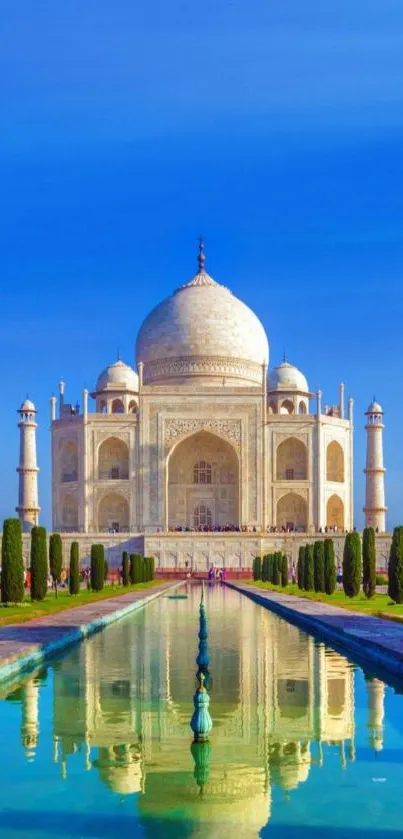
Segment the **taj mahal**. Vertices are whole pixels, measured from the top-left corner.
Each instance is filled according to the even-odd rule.
[[[194,540],[248,534],[280,535],[331,532],[340,533],[353,528],[353,399],[349,398],[346,406],[343,383],[334,404],[323,404],[321,391],[311,392],[306,376],[286,358],[277,366],[269,367],[269,341],[257,314],[206,272],[203,242],[199,244],[197,274],[158,304],[143,321],[136,339],[136,369],[119,358],[104,369],[91,392],[83,390],[81,407],[65,400],[65,382],[59,383],[59,399],[50,398],[52,466],[52,528],[60,533],[106,534],[121,542],[130,536],[153,540],[150,549],[159,557],[171,549],[173,565],[182,560]],[[374,399],[366,413],[367,443],[365,521],[380,533],[385,531],[384,469],[382,448],[383,410]],[[36,409],[28,399],[20,407],[21,448],[19,514],[25,530],[39,521],[36,452]],[[250,545],[239,561],[248,564],[259,545]],[[182,538],[179,554],[176,544]],[[208,548],[206,562],[212,559]]]

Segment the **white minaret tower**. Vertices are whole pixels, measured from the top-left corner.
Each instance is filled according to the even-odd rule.
[[[40,507],[38,505],[38,486],[37,477],[39,470],[37,466],[36,445],[36,432],[37,426],[35,418],[37,412],[34,403],[27,398],[22,404],[18,412],[21,418],[18,424],[20,431],[20,455],[18,471],[19,475],[19,501],[16,510],[21,521],[23,531],[27,532],[34,526],[38,524]]]
[[[365,427],[367,433],[367,450],[366,467],[364,471],[366,475],[366,493],[364,510],[365,516],[365,526],[371,527],[380,532],[385,532],[385,517],[387,508],[385,503],[384,475],[386,470],[383,465],[383,412],[381,407],[374,399],[366,411],[367,423]]]

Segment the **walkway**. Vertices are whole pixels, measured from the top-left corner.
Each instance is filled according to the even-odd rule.
[[[147,590],[132,591],[126,594],[76,607],[20,624],[14,624],[0,628],[0,681],[7,680],[23,669],[32,669],[40,664],[45,658],[90,635],[123,616],[151,601],[166,591],[184,583],[166,582]]]
[[[257,602],[307,631],[321,636],[324,641],[342,648],[360,662],[369,663],[398,677],[403,677],[403,625],[397,622],[370,616],[287,594],[258,588],[240,583],[226,583],[230,586],[242,592]]]

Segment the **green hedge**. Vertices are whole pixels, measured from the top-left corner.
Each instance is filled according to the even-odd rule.
[[[356,532],[347,533],[344,546],[343,561],[343,586],[346,596],[351,597],[357,596],[360,590],[362,574],[361,542],[360,535]]]
[[[4,521],[3,527],[2,550],[1,583],[1,599],[2,603],[19,603],[23,601],[24,597],[24,571],[22,547],[22,532],[21,523],[18,518],[9,518]]]
[[[48,570],[47,555],[46,530],[44,527],[34,526],[31,531],[31,550],[30,555],[31,577],[31,596],[32,600],[37,600],[41,601],[45,598],[47,591]]]
[[[314,588],[315,592],[325,592],[325,579],[324,556],[324,545],[323,540],[317,540],[314,544]]]
[[[390,552],[388,568],[388,594],[394,602],[399,604],[403,602],[403,527],[399,526],[394,528]]]
[[[325,592],[329,595],[333,594],[336,587],[337,579],[333,539],[327,537],[324,541],[324,560],[325,582]]]
[[[253,580],[258,581],[262,579],[262,561],[260,556],[256,556],[253,561]]]
[[[376,588],[376,549],[375,532],[374,528],[370,527],[364,529],[363,534],[362,550],[363,566],[363,590],[367,598],[370,598],[374,596]]]
[[[91,546],[90,573],[91,589],[95,591],[99,591],[103,589],[104,585],[105,561],[105,557],[104,546],[101,544],[95,544]]]
[[[62,542],[60,534],[56,533],[51,533],[49,540],[49,568],[55,590],[56,598],[57,596],[57,584],[60,580],[62,570],[63,556]]]
[[[129,556],[127,551],[124,551],[122,555],[122,580],[123,586],[128,586],[129,584]]]
[[[288,562],[287,557],[284,553],[282,556],[281,569],[281,585],[285,588],[288,584]]]
[[[305,546],[300,546],[298,555],[297,570],[297,583],[300,590],[304,590],[305,566]]]
[[[306,545],[305,548],[304,573],[304,589],[307,591],[312,591],[314,588],[314,564],[313,545]]]
[[[75,595],[79,593],[80,589],[80,578],[79,555],[79,543],[75,540],[71,545],[70,552],[69,575],[69,591],[71,595]]]

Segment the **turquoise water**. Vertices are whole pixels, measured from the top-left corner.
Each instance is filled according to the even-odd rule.
[[[209,745],[193,748],[190,728],[195,682],[200,586],[190,586],[188,599],[160,599],[76,647],[42,671],[2,691],[0,705],[2,755],[0,793],[0,839],[44,838],[110,839],[124,835],[154,839],[219,839],[263,837],[371,837],[402,832],[403,748],[403,699],[393,688],[365,673],[339,654],[234,591],[217,586],[205,592],[209,630],[210,710],[214,725]]]

